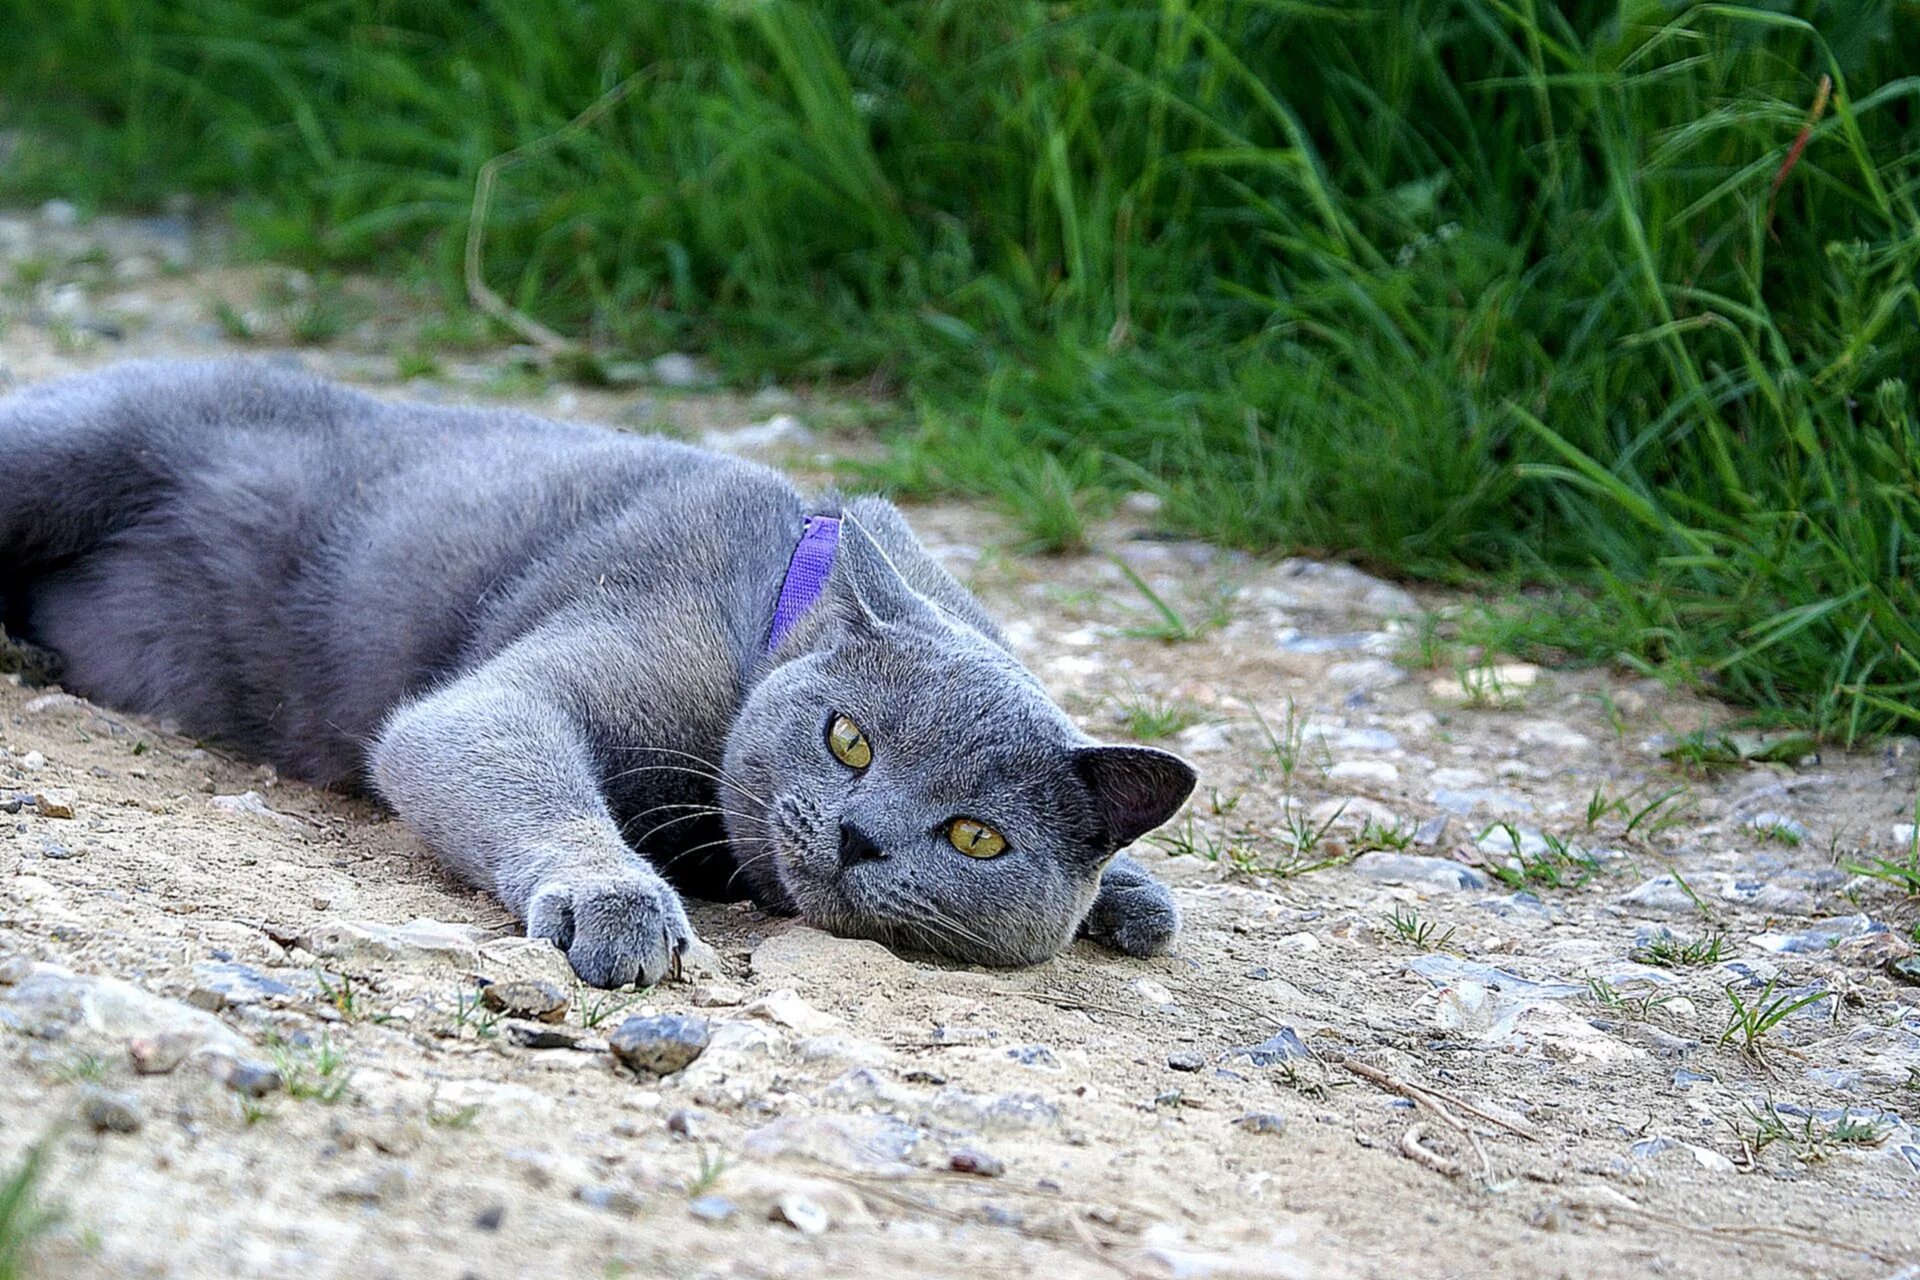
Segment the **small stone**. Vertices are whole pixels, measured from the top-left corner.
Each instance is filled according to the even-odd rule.
[[[1790,844],[1797,844],[1809,839],[1810,831],[1804,824],[1788,815],[1773,811],[1764,811],[1753,814],[1746,819],[1743,825],[1749,830],[1766,837],[1780,839]]]
[[[602,1185],[585,1184],[575,1188],[574,1199],[594,1209],[631,1217],[642,1208],[642,1201],[635,1193],[625,1188]]]
[[[228,1001],[224,992],[209,986],[196,986],[187,995],[186,1002],[193,1007],[210,1012],[219,1012],[227,1006]]]
[[[1890,960],[1886,967],[1889,974],[1897,979],[1911,984],[1920,985],[1920,958],[1910,956]]]
[[[25,982],[34,972],[34,962],[25,955],[12,955],[0,961],[0,985],[10,986]]]
[[[22,769],[30,773],[39,772],[47,766],[47,759],[44,754],[36,750],[30,750],[19,758],[19,763]]]
[[[579,1029],[557,1024],[519,1019],[510,1019],[501,1024],[509,1039],[521,1047],[533,1049],[562,1049],[577,1050],[588,1037]]]
[[[1622,905],[1633,907],[1647,913],[1669,915],[1687,915],[1700,910],[1700,903],[1672,876],[1660,876],[1645,881],[1618,899]]]
[[[709,1194],[693,1198],[688,1204],[688,1210],[691,1215],[704,1221],[713,1222],[724,1222],[736,1215],[738,1206],[724,1196]]]
[[[1359,782],[1382,786],[1391,785],[1399,780],[1399,769],[1387,761],[1363,760],[1350,760],[1337,763],[1327,770],[1327,779],[1337,782]]]
[[[1404,669],[1382,658],[1368,657],[1335,663],[1327,668],[1326,677],[1331,683],[1348,688],[1368,691],[1388,688],[1407,681],[1408,675]]]
[[[711,1118],[707,1113],[694,1109],[679,1109],[666,1116],[665,1126],[669,1132],[677,1136],[698,1139],[706,1137],[711,1127]]]
[[[53,819],[73,819],[75,815],[75,798],[72,792],[53,788],[43,788],[29,793],[29,799],[42,817]]]
[[[72,201],[57,198],[47,200],[40,208],[39,212],[42,220],[52,227],[63,229],[70,229],[78,225],[79,213],[77,207]]]
[[[248,1097],[258,1099],[279,1091],[284,1088],[284,1081],[279,1071],[270,1065],[255,1061],[242,1060],[233,1062],[224,1073],[223,1082],[230,1090]]]
[[[570,1001],[570,994],[552,983],[539,980],[521,980],[487,985],[480,992],[481,1003],[488,1009],[516,1018],[552,1023],[564,1020]]]
[[[60,842],[50,837],[42,837],[40,841],[40,848],[41,856],[54,860],[68,860],[76,858],[82,855]]]
[[[806,1003],[791,989],[780,989],[749,1004],[744,1009],[745,1015],[775,1023],[805,1035],[823,1034],[839,1025],[839,1019]]]
[[[408,1166],[398,1163],[391,1163],[343,1182],[328,1192],[330,1198],[368,1205],[376,1205],[403,1197],[412,1185],[412,1172]]]
[[[474,1216],[473,1223],[476,1229],[488,1232],[499,1231],[507,1212],[505,1205],[495,1204],[482,1209]]]
[[[1170,1069],[1182,1072],[1198,1072],[1205,1066],[1206,1060],[1201,1054],[1191,1051],[1178,1051],[1167,1056],[1166,1063]]]
[[[81,1092],[79,1109],[81,1117],[97,1133],[133,1134],[141,1128],[143,1121],[137,1096],[131,1093],[111,1090],[98,1085],[87,1085]]]
[[[822,1234],[830,1225],[830,1218],[825,1208],[809,1197],[798,1193],[788,1193],[779,1197],[774,1204],[770,1219],[783,1222],[808,1235]]]
[[[1164,985],[1152,979],[1142,978],[1136,980],[1132,985],[1145,1002],[1157,1008],[1168,1008],[1176,1004],[1174,994]]]
[[[1245,1056],[1255,1066],[1264,1067],[1291,1061],[1312,1059],[1312,1054],[1292,1027],[1282,1026],[1266,1041],[1260,1044],[1231,1050],[1230,1056]]]
[[[1029,1045],[1010,1048],[1006,1051],[1008,1057],[1021,1065],[1051,1070],[1060,1070],[1062,1065],[1057,1057],[1048,1047],[1041,1045]]]
[[[686,389],[703,386],[712,380],[695,358],[683,353],[671,352],[661,355],[650,362],[649,370],[655,382],[664,387],[676,389]]]
[[[202,1046],[201,1038],[190,1033],[173,1033],[132,1037],[128,1043],[128,1055],[135,1072],[142,1075],[160,1075],[170,1073]]]
[[[1268,1112],[1250,1112],[1242,1115],[1234,1121],[1236,1127],[1253,1134],[1278,1136],[1286,1132],[1287,1122],[1284,1116]]]
[[[635,1071],[658,1076],[670,1075],[684,1069],[705,1051],[711,1040],[710,1026],[705,1019],[678,1013],[627,1018],[609,1038],[610,1049],[620,1061]]]
[[[1361,854],[1349,867],[1362,878],[1382,883],[1404,885],[1431,892],[1449,892],[1487,888],[1487,878],[1477,870],[1444,858],[1379,851]]]
[[[1005,1171],[1004,1161],[990,1154],[972,1147],[961,1147],[950,1153],[948,1168],[954,1172],[989,1178],[1001,1177]]]
[[[691,996],[692,1003],[697,1007],[708,1008],[722,1008],[738,1006],[746,1002],[746,992],[738,986],[724,982],[709,982],[696,987]]]

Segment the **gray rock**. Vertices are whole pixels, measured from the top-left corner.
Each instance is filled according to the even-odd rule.
[[[638,1213],[643,1203],[640,1197],[627,1188],[598,1184],[584,1184],[575,1188],[573,1195],[575,1200],[591,1208],[621,1216],[630,1217]]]
[[[1779,954],[1824,954],[1844,941],[1889,932],[1888,927],[1862,914],[1811,921],[1806,929],[1792,933],[1771,933],[1756,935],[1751,939],[1752,945],[1768,952]]]
[[[1328,682],[1347,688],[1361,690],[1375,690],[1389,688],[1405,682],[1409,677],[1404,669],[1382,658],[1370,657],[1350,660],[1332,664],[1325,673]]]
[[[1183,1072],[1198,1072],[1205,1066],[1206,1060],[1201,1054],[1191,1051],[1178,1051],[1168,1055],[1166,1063],[1170,1069]]]
[[[51,965],[37,965],[25,979],[0,989],[0,1026],[46,1039],[98,1039],[117,1049],[131,1039],[178,1033],[196,1040],[199,1049],[238,1057],[244,1054],[247,1044],[215,1017],[180,1002],[153,995],[116,978],[75,974]]]
[[[955,1172],[990,1178],[1003,1176],[1005,1169],[1004,1162],[995,1156],[975,1148],[961,1147],[949,1154],[948,1168]]]
[[[701,1056],[711,1041],[710,1027],[705,1019],[688,1015],[662,1014],[627,1018],[609,1038],[610,1049],[622,1063],[636,1071],[657,1076],[669,1075],[682,1070]]]
[[[25,955],[11,955],[0,961],[0,986],[13,986],[27,980],[34,973],[34,962]]]
[[[130,1061],[136,1073],[142,1075],[160,1075],[172,1073],[189,1057],[202,1047],[201,1038],[191,1033],[170,1032],[158,1035],[133,1037],[128,1042],[127,1048]]]
[[[1471,982],[1512,995],[1543,999],[1562,999],[1585,995],[1590,990],[1585,984],[1561,980],[1535,981],[1481,962],[1441,953],[1412,957],[1404,967],[1439,987]]]
[[[745,1153],[759,1159],[796,1159],[821,1164],[851,1173],[898,1176],[911,1169],[907,1162],[922,1139],[922,1131],[889,1116],[869,1114],[838,1115],[817,1113],[782,1117],[747,1133],[741,1145]]]
[[[1697,912],[1700,906],[1674,876],[1660,876],[1643,882],[1619,898],[1620,904],[1648,914],[1685,916]]]
[[[142,1127],[143,1120],[137,1096],[132,1093],[112,1090],[96,1084],[87,1084],[81,1091],[79,1101],[79,1113],[83,1121],[95,1132],[104,1133],[133,1134]]]
[[[1484,788],[1440,788],[1430,793],[1429,800],[1435,805],[1457,816],[1468,817],[1480,809],[1496,815],[1525,814],[1533,812],[1534,805],[1524,798],[1510,793]]]
[[[392,1162],[358,1175],[334,1187],[327,1193],[330,1198],[370,1206],[375,1206],[403,1198],[411,1187],[413,1179],[412,1168],[402,1163]]]
[[[308,973],[300,973],[294,982],[283,981],[248,965],[231,962],[201,962],[194,966],[195,991],[188,999],[198,1007],[215,1010],[227,1006],[240,1006],[262,1002],[311,998],[319,994],[319,983]]]
[[[502,1027],[508,1038],[520,1047],[535,1049],[579,1049],[591,1037],[581,1029],[559,1024],[519,1019],[510,1019],[503,1022]]]
[[[1059,1070],[1063,1068],[1057,1056],[1045,1045],[1028,1045],[1009,1048],[1006,1052],[1008,1057],[1021,1065],[1051,1070]]]
[[[724,1222],[737,1215],[738,1209],[734,1202],[723,1196],[709,1194],[697,1197],[689,1201],[688,1210],[691,1215],[704,1221],[713,1222]]]
[[[1532,925],[1550,924],[1556,917],[1555,911],[1534,894],[1524,891],[1517,891],[1510,894],[1477,900],[1472,904],[1476,909],[1485,910],[1502,918]]]
[[[563,1020],[570,1004],[570,993],[553,983],[539,980],[522,980],[490,984],[482,988],[480,994],[481,1002],[487,1009],[516,1018],[552,1023]]]
[[[256,1061],[234,1061],[224,1072],[223,1081],[228,1088],[247,1097],[258,1099],[279,1091],[284,1088],[284,1080],[279,1071],[270,1065]]]
[[[1061,1118],[1057,1105],[1036,1094],[1018,1093],[999,1095],[983,1095],[949,1087],[937,1094],[931,1104],[932,1114],[948,1123],[984,1132],[1008,1132],[1036,1130],[1056,1126]]]
[[[1364,879],[1382,883],[1403,885],[1431,892],[1451,892],[1487,888],[1488,879],[1477,870],[1444,858],[1380,851],[1364,853],[1351,864],[1351,870]]]
[[[687,389],[708,385],[713,379],[695,358],[684,353],[670,352],[656,358],[649,363],[649,371],[654,381],[661,386],[676,389]]]
[[[1314,1057],[1293,1028],[1283,1025],[1267,1040],[1260,1044],[1229,1050],[1229,1057],[1246,1057],[1254,1066],[1264,1067],[1292,1061],[1309,1060]]]
[[[1275,1113],[1265,1112],[1250,1112],[1242,1115],[1234,1121],[1236,1127],[1253,1134],[1277,1136],[1286,1132],[1287,1124],[1285,1117]]]

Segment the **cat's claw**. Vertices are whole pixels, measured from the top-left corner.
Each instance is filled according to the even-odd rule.
[[[527,936],[547,939],[564,952],[580,980],[591,986],[611,989],[634,983],[649,987],[679,968],[680,958],[696,938],[677,893],[659,877],[642,871],[574,877],[548,882],[536,889],[527,906]]]
[[[1081,935],[1129,955],[1147,957],[1166,952],[1179,929],[1181,916],[1169,890],[1136,862],[1123,855],[1115,858],[1103,872],[1097,897],[1080,928]]]

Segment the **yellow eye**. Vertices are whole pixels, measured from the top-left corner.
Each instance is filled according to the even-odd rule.
[[[962,853],[978,859],[990,859],[998,856],[1006,851],[1007,841],[1000,833],[980,822],[967,818],[956,818],[948,826],[948,838],[953,847]]]
[[[865,769],[872,761],[872,749],[859,727],[845,715],[836,715],[829,728],[827,739],[831,751],[840,762],[856,770]]]

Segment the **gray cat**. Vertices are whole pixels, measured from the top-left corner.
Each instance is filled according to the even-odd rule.
[[[316,783],[377,791],[458,876],[493,893],[597,987],[657,982],[694,937],[676,891],[753,900],[837,932],[995,965],[1037,962],[1083,934],[1136,956],[1163,951],[1178,928],[1172,897],[1120,850],[1168,818],[1192,790],[1192,769],[1165,751],[1090,743],[1016,660],[977,602],[929,557],[891,504],[872,497],[812,504],[776,471],[675,443],[497,411],[386,404],[285,368],[238,363],[133,364],[29,389],[0,403],[0,624],[55,656],[68,687],[111,706],[165,716]]]

